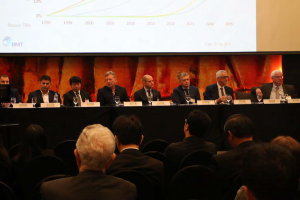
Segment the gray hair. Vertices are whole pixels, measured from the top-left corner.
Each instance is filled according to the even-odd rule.
[[[271,72],[271,78],[273,78],[274,77],[276,73],[282,73],[282,71],[280,70],[275,70]]]
[[[219,78],[222,74],[223,73],[228,73],[224,70],[220,70],[216,72],[216,78]]]
[[[115,139],[111,131],[107,128],[99,124],[93,124],[95,125],[90,125],[84,128],[77,141],[76,146],[79,155],[81,159],[82,165],[90,169],[99,170],[103,169],[112,157],[115,150]]]
[[[105,77],[109,75],[113,75],[115,79],[116,77],[116,76],[114,72],[112,71],[108,71],[105,73]]]
[[[147,76],[153,77],[149,75],[144,75],[142,79],[143,82],[146,82],[147,80]]]
[[[189,77],[189,74],[185,72],[183,72],[178,75],[178,80],[181,81],[182,77],[187,76]]]

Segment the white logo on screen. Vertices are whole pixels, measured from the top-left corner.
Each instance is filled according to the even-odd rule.
[[[7,38],[6,36],[3,40],[3,45],[7,47],[8,46],[12,43],[12,39],[11,38],[7,36]]]

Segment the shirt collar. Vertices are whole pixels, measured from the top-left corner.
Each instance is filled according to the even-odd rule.
[[[275,88],[275,90],[277,86],[273,83],[273,88]],[[282,89],[282,83],[279,87],[278,85],[279,89]]]
[[[131,149],[140,150],[138,148],[130,147],[126,148],[124,148],[120,153],[124,151],[124,150]]]
[[[180,86],[183,88],[184,91],[186,89],[182,86]],[[189,91],[190,86],[187,88]]]
[[[42,96],[47,95],[49,95],[49,89],[47,93],[48,94],[43,94],[43,92],[44,91],[40,90],[42,94]]]
[[[80,94],[80,89],[78,92],[79,96]],[[77,94],[75,93],[77,92],[73,91],[75,95]]]
[[[220,88],[224,88],[225,90],[225,85],[222,87],[220,86],[218,82],[217,81],[218,90],[220,90]]]

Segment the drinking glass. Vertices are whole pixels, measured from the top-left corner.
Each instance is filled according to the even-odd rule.
[[[76,96],[74,97],[73,98],[73,103],[75,104],[75,108],[77,106],[78,102],[78,97]]]
[[[37,102],[37,97],[32,97],[32,102],[34,108]]]
[[[228,104],[230,104],[231,100],[232,100],[232,96],[230,95],[226,95],[226,99]]]
[[[263,96],[262,94],[258,94],[257,97],[258,102],[259,100],[259,104],[260,104]]]
[[[285,94],[281,94],[280,97],[280,103],[286,103],[286,95]]]
[[[185,94],[185,99],[187,102],[187,104],[190,104],[191,98],[189,94],[187,94],[186,96]]]
[[[85,103],[88,103],[89,101],[89,99],[87,98],[85,98]]]
[[[153,96],[148,96],[147,99],[148,99],[148,103],[151,104],[152,104],[153,98]]]
[[[114,99],[117,107],[120,103],[120,97],[119,96],[115,96]]]
[[[10,101],[12,105],[16,103],[16,98],[15,97],[11,97],[11,101]]]

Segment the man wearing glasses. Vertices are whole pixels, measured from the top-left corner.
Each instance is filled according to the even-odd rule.
[[[266,99],[280,99],[281,95],[287,94],[292,98],[297,98],[297,94],[294,86],[293,85],[283,84],[283,74],[281,70],[274,70],[271,74],[272,83],[269,83],[263,84],[264,85],[260,88],[256,88],[256,95],[261,94],[263,94],[263,98]],[[252,93],[254,92],[252,89]]]
[[[207,86],[205,91],[204,94],[204,99],[207,100],[216,100],[216,103],[226,102],[226,95],[230,95],[233,99],[233,89],[227,86],[229,76],[225,70],[219,70],[216,74],[217,83]]]

